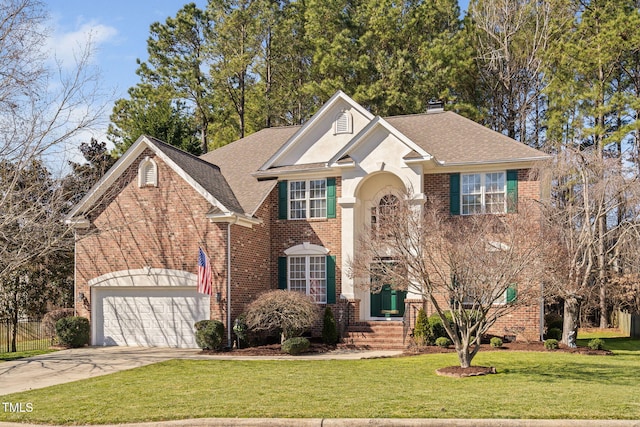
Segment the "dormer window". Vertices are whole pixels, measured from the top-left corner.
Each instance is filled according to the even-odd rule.
[[[335,129],[335,134],[349,134],[353,132],[352,117],[350,112],[344,110],[337,115],[334,123]]]
[[[144,160],[140,163],[138,173],[138,183],[140,188],[149,186],[153,187],[157,187],[158,183],[158,178],[157,165],[154,160],[147,156]]]

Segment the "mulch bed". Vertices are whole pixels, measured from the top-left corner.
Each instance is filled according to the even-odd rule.
[[[496,348],[486,344],[481,345],[481,352],[492,351],[519,351],[562,352],[589,355],[609,355],[614,354],[607,350],[592,350],[586,347],[569,348],[561,344],[557,350],[546,350],[542,342],[518,342],[504,343],[502,347]],[[265,345],[238,349],[236,348],[217,351],[203,350],[200,354],[250,356],[281,356],[287,354],[281,351],[280,344]],[[435,370],[438,375],[461,378],[465,377],[478,376],[497,373],[495,367],[473,366],[464,369],[459,366],[451,366]],[[423,354],[446,353],[456,352],[453,347],[445,348],[434,346],[417,347],[413,346],[403,352],[402,356],[411,356]],[[353,350],[368,350],[368,348],[361,348],[345,345],[331,346],[318,342],[312,342],[310,347],[304,354],[317,354],[324,353],[338,349]]]
[[[481,344],[481,352],[492,351],[540,351],[545,352],[549,351],[575,353],[590,355],[611,355],[612,352],[605,350],[592,350],[586,347],[569,348],[560,344],[560,348],[556,350],[546,350],[542,342],[518,342],[505,343],[499,348],[492,347],[488,344]],[[245,356],[278,356],[285,355],[280,348],[280,344],[270,344],[267,345],[237,349],[238,348],[215,351],[211,350],[203,350],[201,354],[218,354]],[[364,348],[345,345],[332,346],[317,342],[312,341],[310,347],[304,354],[317,354],[324,353],[338,349],[353,350],[369,350],[369,348]],[[456,351],[453,347],[443,348],[436,346],[415,347],[413,346],[404,351],[403,356],[410,356],[422,354],[443,353],[451,353]]]

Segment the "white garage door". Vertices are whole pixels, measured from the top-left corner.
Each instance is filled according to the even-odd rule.
[[[93,289],[93,293],[94,345],[147,346],[197,348],[194,330],[194,322],[210,318],[209,296],[197,293],[194,287],[185,288],[179,287],[139,288],[102,287]]]

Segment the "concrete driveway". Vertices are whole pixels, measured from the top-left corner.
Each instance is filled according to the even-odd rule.
[[[65,350],[10,362],[0,362],[0,396],[98,376],[172,359],[231,360],[306,360],[355,359],[398,356],[401,351],[358,351],[338,349],[327,353],[292,356],[288,355],[270,356],[237,356],[229,354],[209,355],[200,354],[200,349],[187,349],[148,347],[127,347],[110,346],[106,347],[89,347]]]
[[[175,358],[198,358],[199,349],[120,347],[89,347],[65,350],[10,362],[0,362],[0,395],[29,390],[117,372]]]

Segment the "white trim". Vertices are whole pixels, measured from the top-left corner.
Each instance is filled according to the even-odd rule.
[[[148,186],[154,187],[158,187],[158,170],[157,163],[153,159],[147,156],[140,163],[138,169],[138,187],[140,188]],[[149,172],[151,175],[151,177],[148,176]],[[150,171],[147,168],[151,167]]]
[[[146,267],[141,269],[128,270],[124,270],[108,273],[89,280],[88,285],[90,288],[97,287],[197,287],[197,275],[186,271]]]
[[[327,214],[328,206],[328,198],[327,194],[328,190],[327,177],[323,177],[321,178],[314,178],[293,180],[287,180],[287,219],[295,221],[297,220],[324,219],[328,218]],[[292,218],[291,213],[291,187],[292,183],[299,183],[303,181],[305,185],[304,194],[304,198],[294,199],[292,201],[305,202],[304,217],[300,217]],[[311,181],[324,181],[324,198],[311,198]],[[324,200],[325,202],[324,216],[311,216],[311,200]]]
[[[353,134],[353,118],[351,113],[348,110],[344,109],[339,113],[337,114],[334,120],[334,135],[343,134]]]
[[[326,248],[322,246],[316,245],[309,242],[302,242],[304,243],[289,248],[284,251],[285,255],[290,256],[316,255],[327,255],[330,251]]]
[[[471,215],[490,213],[500,214],[507,213],[508,209],[507,205],[508,201],[507,186],[507,174],[506,170],[500,170],[496,171],[468,172],[460,173],[460,187],[459,191],[460,195],[459,205],[460,203],[460,215],[466,216]],[[500,193],[495,192],[490,194],[504,194],[503,209],[499,212],[487,212],[486,195],[487,195],[486,186],[486,174],[502,174],[504,181],[502,192]],[[480,206],[481,212],[474,212],[464,213],[463,210],[464,205],[463,202],[463,197],[466,195],[470,196],[479,195],[475,193],[463,193],[464,186],[463,181],[465,176],[470,176],[473,175],[480,175]]]
[[[356,135],[336,154],[329,160],[328,164],[332,167],[337,166],[337,161],[356,148],[374,131],[376,127],[381,126],[401,142],[411,149],[415,151],[422,156],[421,162],[422,161],[432,160],[432,156],[419,146],[403,134],[381,117],[377,116]]]
[[[259,168],[259,171],[264,171],[272,167],[276,162],[279,159],[294,146],[295,146],[302,137],[324,116],[331,110],[332,106],[341,100],[352,106],[350,107],[363,115],[367,120],[373,120],[374,116],[363,107],[343,92],[339,90],[313,115],[311,119],[307,122],[274,154]]]
[[[221,211],[228,213],[232,212],[208,192],[189,175],[166,155],[148,138],[142,134],[138,139],[100,180],[93,187],[83,198],[70,212],[64,220],[71,221],[73,218],[98,201],[101,196],[105,193],[137,158],[144,152],[145,148],[151,149],[155,155],[168,165],[171,169],[188,183],[206,200]]]

